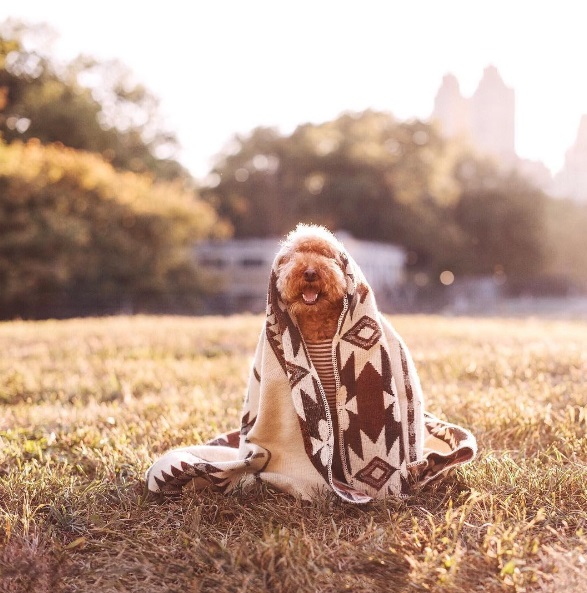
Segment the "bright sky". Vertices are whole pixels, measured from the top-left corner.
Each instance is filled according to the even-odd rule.
[[[245,133],[258,126],[276,126],[287,133],[300,123],[329,121],[345,110],[360,111],[371,108],[388,111],[401,119],[429,117],[443,74],[455,73],[466,96],[472,95],[487,65],[495,64],[506,84],[516,90],[516,146],[519,156],[542,161],[555,173],[562,166],[566,150],[574,143],[581,115],[587,112],[587,40],[583,2],[572,0],[549,2],[541,0],[334,0],[219,0],[203,1],[103,0],[89,3],[66,0],[22,0],[0,3],[0,20],[11,17],[32,22],[49,22],[61,35],[53,51],[61,58],[71,59],[83,52],[99,59],[120,58],[161,101],[162,112],[183,146],[182,161],[197,177],[207,174],[213,158],[235,133]]]

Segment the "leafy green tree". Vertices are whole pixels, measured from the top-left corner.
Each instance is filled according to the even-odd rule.
[[[571,200],[553,199],[547,201],[546,208],[547,213],[546,220],[548,248],[546,256],[545,272],[550,278],[552,282],[559,282],[559,291],[587,289],[587,240],[586,236],[587,222],[587,204],[575,202]]]
[[[0,24],[0,133],[6,142],[36,138],[43,143],[60,142],[69,147],[99,153],[116,167],[137,172],[151,172],[162,178],[189,178],[187,171],[173,158],[178,146],[175,135],[164,129],[158,110],[158,101],[146,88],[133,82],[129,69],[117,62],[101,63],[87,57],[80,57],[70,64],[56,65],[42,48],[31,49],[35,44],[25,44],[24,39],[37,40],[38,47],[47,35],[47,29],[42,27],[34,28],[10,21]]]
[[[218,183],[203,193],[234,226],[237,236],[280,234],[288,230],[300,220],[311,220],[336,228],[349,230],[358,236],[400,243],[410,243],[414,237],[426,234],[420,228],[427,220],[422,221],[420,214],[422,205],[440,208],[453,199],[455,192],[447,165],[453,157],[433,128],[420,122],[398,123],[388,114],[367,111],[362,114],[346,114],[334,121],[319,125],[301,125],[290,137],[283,137],[272,129],[255,129],[248,138],[236,138],[237,150],[220,158],[210,177]]]
[[[257,128],[247,137],[237,138],[230,152],[220,156],[210,178],[212,184],[202,193],[234,227],[236,236],[282,235],[300,221],[321,223],[335,230],[347,230],[356,237],[398,244],[408,249],[413,270],[424,270],[436,275],[447,268],[466,275],[492,274],[497,270],[512,277],[526,278],[538,272],[543,262],[544,226],[544,195],[515,174],[506,174],[478,158],[468,156],[460,145],[444,140],[433,126],[419,121],[398,122],[390,114],[368,111],[358,114],[346,114],[329,123],[300,125],[290,136],[282,136],[272,129]]]
[[[0,144],[0,317],[23,316],[30,317],[89,314],[121,310],[196,310],[199,297],[207,288],[194,263],[193,246],[195,241],[222,232],[213,209],[179,182],[154,182],[151,176],[118,171],[98,156],[55,145],[44,146],[37,142],[15,142],[10,145]]]
[[[452,215],[461,233],[459,252],[451,254],[452,262],[446,262],[456,273],[482,275],[498,274],[522,282],[541,273],[545,263],[547,244],[545,217],[547,196],[513,171],[501,172],[491,163],[469,157],[457,165],[456,175],[461,187],[460,195],[452,211]]]

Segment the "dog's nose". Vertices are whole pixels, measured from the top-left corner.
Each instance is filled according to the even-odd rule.
[[[305,281],[310,282],[316,280],[317,276],[317,275],[316,271],[312,268],[307,268],[304,272],[303,276]]]

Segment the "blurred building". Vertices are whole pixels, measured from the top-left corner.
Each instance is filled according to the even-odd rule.
[[[542,162],[519,158],[515,150],[515,91],[505,84],[498,71],[494,66],[488,66],[485,70],[476,90],[471,97],[464,97],[461,92],[458,81],[454,75],[446,74],[435,98],[431,120],[438,125],[442,134],[448,138],[461,140],[479,153],[492,157],[502,168],[509,169],[514,168],[537,187],[548,193],[552,192],[553,181],[551,172]]]
[[[461,138],[480,152],[493,156],[503,164],[515,164],[517,157],[515,150],[515,91],[504,83],[497,69],[493,66],[488,66],[484,71],[483,76],[474,94],[468,99],[462,95],[457,78],[451,74],[445,75],[435,100],[431,119],[439,124],[442,133],[448,138]]]
[[[465,98],[461,93],[459,83],[456,77],[452,74],[446,74],[443,78],[442,84],[435,98],[434,104],[434,108],[431,119],[439,124],[443,135],[450,138],[460,138],[467,141],[471,141],[471,109],[470,100]]]
[[[262,312],[265,308],[269,277],[273,260],[279,248],[279,239],[275,238],[260,239],[238,239],[226,241],[210,241],[199,244],[196,249],[196,257],[201,269],[212,281],[218,291],[208,299],[207,308],[210,312],[229,313],[245,311]],[[336,234],[361,268],[374,292],[380,307],[391,310],[395,296],[401,292],[404,280],[405,250],[388,244],[356,240],[347,233]]]
[[[559,197],[568,198],[585,203],[587,203],[587,115],[583,115],[581,119],[575,143],[569,149],[566,153],[564,165],[561,171],[555,176],[553,186],[553,194]]]

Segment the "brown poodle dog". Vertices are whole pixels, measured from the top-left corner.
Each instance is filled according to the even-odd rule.
[[[346,285],[340,253],[344,249],[336,238],[324,227],[300,224],[290,233],[282,244],[278,261],[277,287],[282,299],[295,318],[306,342],[314,342],[332,338],[336,333],[338,321],[343,308],[343,299],[346,292]]]

